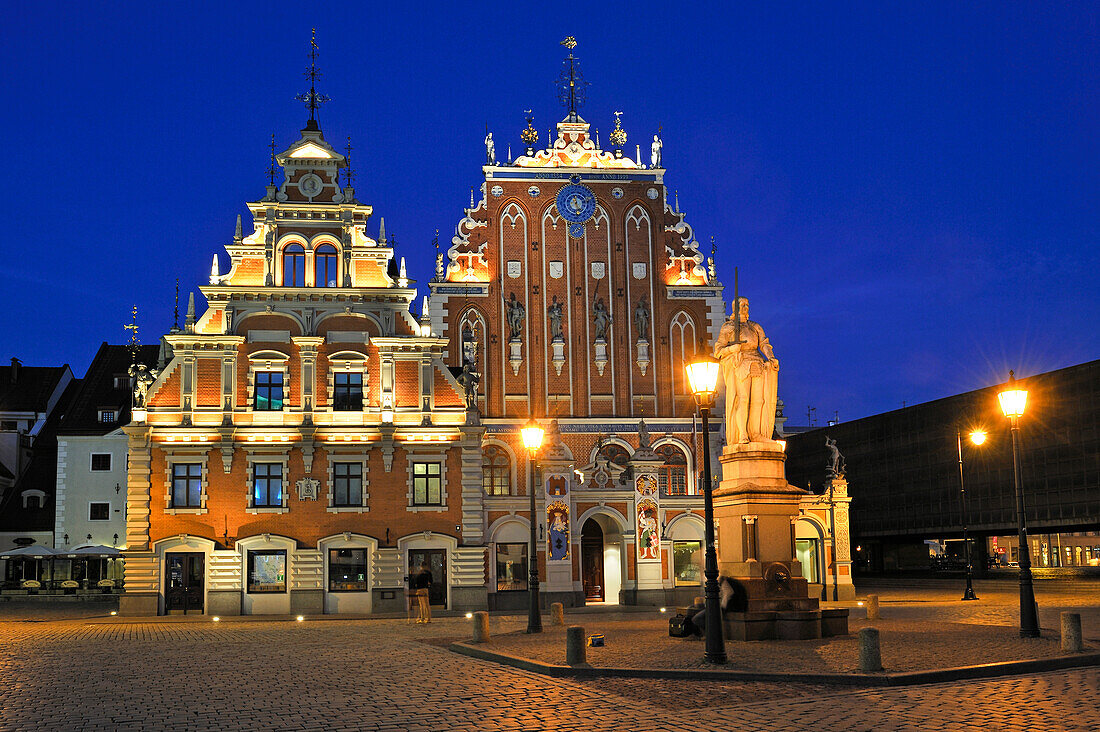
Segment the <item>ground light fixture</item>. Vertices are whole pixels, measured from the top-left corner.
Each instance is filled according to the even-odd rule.
[[[468,619],[472,619],[473,617],[473,613],[471,612],[467,612],[464,616]]]
[[[220,622],[220,620],[221,620],[219,616],[213,616],[212,619],[213,622]]]
[[[999,403],[1004,416],[1010,420],[1012,441],[1014,487],[1015,491],[1018,534],[1020,601],[1020,637],[1038,637],[1040,633],[1032,580],[1030,549],[1027,536],[1025,511],[1020,476],[1019,430],[1018,421],[1023,415],[1026,407],[1028,392],[1018,386],[1014,377],[1014,372],[1010,371],[1010,377],[1005,389],[998,394]]]
[[[704,657],[707,662],[715,664],[724,664],[727,660],[722,632],[722,617],[719,602],[718,569],[714,535],[714,522],[711,466],[709,444],[709,415],[715,398],[720,367],[719,361],[704,349],[686,367],[688,381],[701,415],[704,475],[705,533],[705,647]]]
[[[532,416],[520,431],[522,442],[528,453],[528,460],[530,511],[530,529],[528,562],[529,566],[529,612],[527,633],[537,633],[542,632],[539,585],[537,542],[537,521],[534,476],[534,461],[544,437],[544,430]]]
[[[960,426],[957,430],[957,446],[960,493],[960,506],[963,529],[963,536],[966,564],[966,585],[962,601],[972,601],[978,599],[974,592],[972,582],[973,570],[972,555],[968,532],[968,514],[965,490],[962,444],[962,431]],[[980,446],[986,441],[987,433],[983,430],[977,429],[969,432],[968,437],[969,441],[976,446]]]
[[[296,621],[299,622],[303,622],[304,620],[304,616],[300,615],[299,614],[296,618]]]

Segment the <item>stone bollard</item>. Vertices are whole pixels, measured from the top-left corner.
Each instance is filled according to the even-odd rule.
[[[868,627],[859,630],[859,672],[864,673],[882,671],[879,636],[879,631],[875,628]]]
[[[487,611],[478,611],[474,613],[473,622],[473,643],[485,643],[489,641],[489,617]]]
[[[562,603],[552,603],[550,607],[551,621],[551,626],[560,626],[564,625],[564,608]]]
[[[1061,612],[1061,650],[1064,652],[1081,652],[1083,649],[1081,621],[1079,613]]]
[[[876,620],[880,619],[879,606],[879,597],[876,595],[871,595],[867,597],[865,604],[866,608],[866,618],[869,620]]]
[[[585,629],[581,626],[568,626],[566,633],[566,663],[571,666],[586,665]]]

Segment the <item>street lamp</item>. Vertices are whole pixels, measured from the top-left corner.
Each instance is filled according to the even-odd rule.
[[[686,366],[689,385],[698,406],[702,423],[702,458],[704,470],[705,542],[705,616],[706,620],[705,661],[715,664],[725,664],[727,660],[722,631],[722,618],[719,598],[718,569],[714,535],[714,521],[709,441],[709,414],[715,397],[720,365],[717,359],[704,351]]]
[[[543,428],[531,417],[528,422],[521,430],[522,443],[528,451],[528,464],[529,482],[530,516],[529,575],[529,612],[527,633],[542,633],[539,591],[539,580],[537,554],[537,541],[536,528],[538,521],[536,509],[534,465],[535,456],[541,445],[544,434]]]
[[[963,537],[966,560],[966,587],[962,601],[978,600],[972,586],[972,559],[968,533],[967,504],[966,506],[962,451],[961,444],[961,429],[957,429],[958,466],[959,470],[961,515],[963,524]],[[987,435],[984,431],[976,430],[969,433],[968,437],[974,445],[980,445],[984,443]]]
[[[1020,637],[1038,637],[1040,633],[1032,581],[1030,550],[1027,536],[1025,510],[1020,478],[1019,434],[1018,420],[1024,413],[1028,394],[1026,390],[1017,388],[1014,376],[1014,372],[1010,371],[1010,378],[1006,389],[998,394],[1001,409],[1006,418],[1010,419],[1012,440],[1014,481],[1018,528],[1019,558],[1020,606]]]

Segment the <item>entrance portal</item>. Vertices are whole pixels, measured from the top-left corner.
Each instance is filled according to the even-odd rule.
[[[165,597],[165,614],[204,613],[204,553],[167,553],[165,557],[166,578]]]
[[[442,549],[408,549],[408,570],[411,581],[419,571],[422,563],[426,563],[432,576],[432,583],[429,590],[429,603],[433,606],[438,606],[446,609],[447,603],[446,550]]]
[[[602,528],[594,519],[590,518],[582,526],[581,545],[581,556],[583,588],[586,601],[603,602],[606,598],[606,590],[604,580],[604,537]]]

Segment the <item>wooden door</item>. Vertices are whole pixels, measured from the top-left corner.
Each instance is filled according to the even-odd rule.
[[[409,564],[408,569],[411,581],[420,570],[421,564],[426,563],[432,576],[432,584],[429,591],[429,603],[434,606],[447,607],[447,580],[446,551],[442,549],[410,549],[408,553]]]
[[[182,613],[202,613],[204,608],[204,553],[167,553],[165,557],[166,582],[165,589],[165,614]]]

